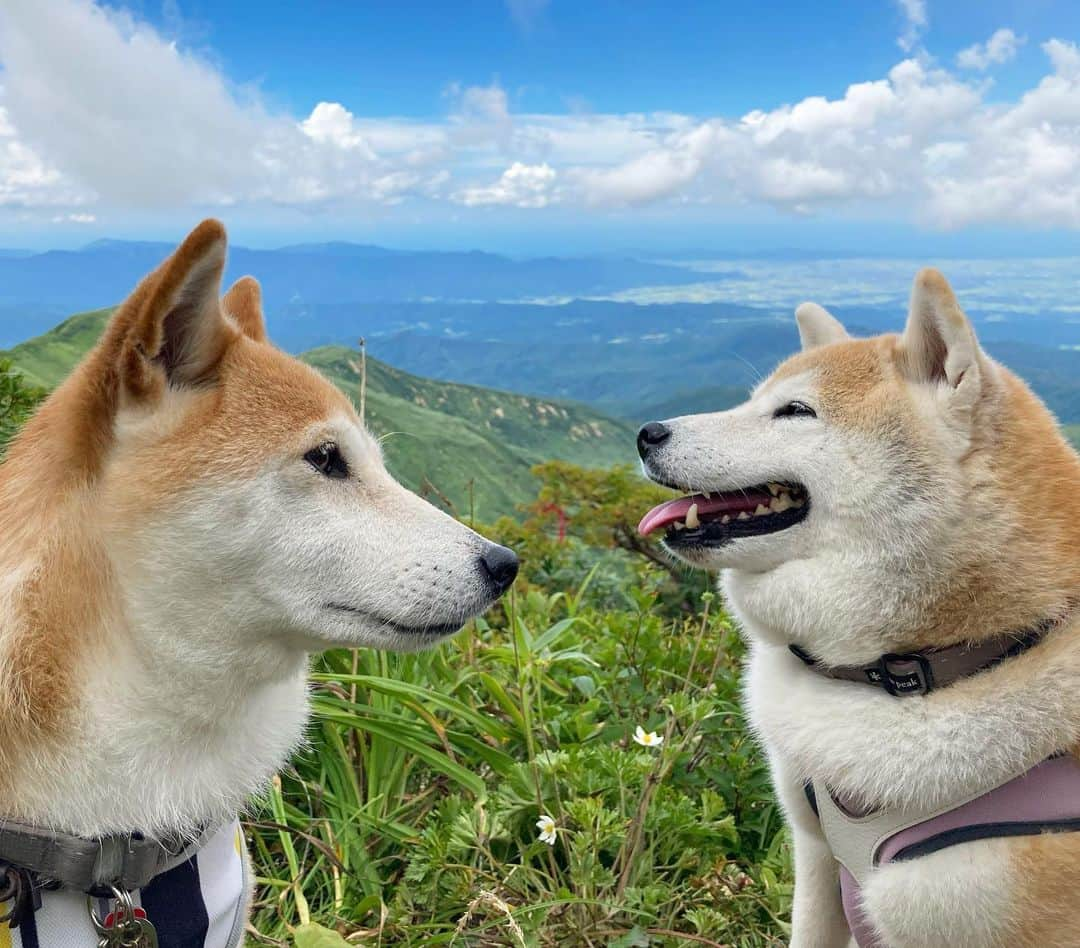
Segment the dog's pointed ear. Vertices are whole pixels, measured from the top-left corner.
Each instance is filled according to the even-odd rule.
[[[222,223],[211,219],[199,224],[164,263],[141,285],[125,306],[133,306],[124,343],[120,370],[128,393],[140,397],[160,389],[162,380],[174,385],[200,384],[211,380],[227,347],[236,334],[236,329],[227,323],[221,310],[220,290],[226,252],[226,235]]]
[[[803,351],[832,343],[843,341],[851,338],[841,323],[820,305],[806,301],[797,307],[795,314]]]
[[[950,386],[955,404],[968,407],[972,406],[986,384],[992,367],[979,345],[972,325],[961,309],[952,289],[942,274],[934,268],[924,268],[916,275],[912,290],[907,324],[901,339],[901,360],[906,372],[916,381]]]
[[[245,335],[257,342],[267,342],[267,335],[262,307],[260,284],[252,276],[245,276],[236,281],[228,291],[222,301],[222,309],[238,326]]]

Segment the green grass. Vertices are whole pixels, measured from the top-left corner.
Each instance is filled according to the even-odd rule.
[[[0,352],[0,356],[10,358],[13,363],[31,383],[46,389],[54,388],[97,341],[113,310],[103,309],[78,314],[69,318],[48,332],[21,343],[6,352]]]
[[[315,667],[313,704],[317,721],[311,746],[274,787],[263,811],[249,825],[260,882],[253,924],[264,940],[302,944],[315,931],[329,947],[353,944],[396,946],[678,946],[698,944],[763,948],[784,943],[791,891],[790,855],[764,765],[743,725],[738,706],[739,638],[707,597],[697,618],[664,617],[655,608],[654,594],[637,585],[630,591],[635,600],[616,611],[594,600],[586,581],[572,596],[535,589],[508,602],[505,615],[474,626],[438,652],[408,656],[362,653],[354,675],[350,652],[328,652]],[[640,748],[631,737],[637,725],[664,737],[660,748]],[[536,822],[544,814],[556,823],[554,846],[539,840]]]
[[[605,466],[633,460],[634,431],[632,427],[579,405],[415,377],[369,357],[366,416],[372,430],[383,438],[389,469],[407,485],[462,516],[491,519],[514,511],[516,505],[531,497],[537,486],[528,469],[543,460],[560,459],[591,466]],[[49,332],[22,343],[0,356],[9,358],[32,384],[54,388],[97,340],[112,310],[99,310],[73,316]],[[332,345],[300,355],[356,400],[358,391],[357,352]]]
[[[600,946],[611,948],[771,948],[786,943],[792,886],[789,848],[762,757],[747,731],[738,705],[741,642],[699,577],[683,580],[626,540],[652,489],[623,470],[604,473],[548,463],[538,500],[529,460],[577,452],[595,462],[622,456],[620,426],[584,409],[466,386],[427,382],[372,361],[367,411],[373,427],[386,435],[391,466],[414,485],[428,477],[490,485],[490,507],[533,496],[533,514],[480,529],[519,550],[524,569],[509,599],[443,647],[417,655],[335,650],[318,657],[313,668],[311,738],[251,812],[244,824],[258,877],[249,943],[301,948],[457,946],[461,948]],[[30,380],[51,387],[96,337],[106,314],[84,314],[9,353]],[[357,384],[349,351],[332,347],[307,354],[310,361],[351,394]],[[560,541],[545,510],[554,496],[569,515],[568,536]],[[660,747],[641,747],[632,740],[637,725],[664,737]],[[537,838],[541,815],[555,821],[554,846]]]
[[[344,948],[345,943],[416,948],[427,946],[554,948],[565,946],[772,948],[786,943],[791,894],[790,852],[762,756],[747,732],[739,705],[740,640],[701,576],[677,576],[624,539],[648,488],[622,471],[595,472],[553,463],[537,470],[543,488],[531,515],[481,528],[486,535],[517,548],[524,566],[510,598],[440,649],[415,656],[332,651],[318,659],[313,675],[316,722],[310,748],[297,756],[249,827],[260,882],[253,919],[261,941],[307,948]],[[557,488],[569,516],[567,537],[561,541],[544,509]],[[660,747],[640,747],[632,738],[638,725],[663,737]],[[536,823],[544,815],[555,821],[554,846],[540,840]]]
[[[528,470],[535,464],[552,457],[597,466],[628,462],[633,456],[634,432],[628,425],[607,418],[582,406],[459,384],[422,379],[369,358],[366,418],[373,431],[382,436],[389,467],[403,482],[433,499],[428,483],[452,499],[458,514],[470,515],[469,481],[475,484],[475,513],[485,520],[509,511],[533,495],[537,484]],[[350,395],[357,391],[356,353],[343,347],[321,347],[300,356]]]

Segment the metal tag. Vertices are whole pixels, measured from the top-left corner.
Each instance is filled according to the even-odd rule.
[[[91,920],[99,937],[97,944],[98,948],[157,948],[158,940],[155,927],[146,916],[145,910],[132,905],[131,894],[125,891],[114,889],[114,902],[112,910],[101,920],[93,906],[93,899],[89,900],[89,911]]]

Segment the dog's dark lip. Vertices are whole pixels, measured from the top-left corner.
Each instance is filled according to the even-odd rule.
[[[717,521],[703,521],[700,527],[675,530],[673,526],[664,533],[664,545],[674,552],[689,551],[694,549],[722,547],[735,540],[751,537],[763,536],[789,529],[801,522],[808,516],[812,503],[807,495],[803,506],[746,520],[732,519],[727,525]]]
[[[382,617],[376,616],[364,610],[340,602],[327,602],[326,608],[337,611],[349,613],[360,616],[383,627],[384,629],[405,635],[432,638],[443,638],[458,632],[464,625],[464,621],[452,623],[427,625],[423,626],[408,626]]]

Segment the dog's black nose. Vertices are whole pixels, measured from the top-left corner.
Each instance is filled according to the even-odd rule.
[[[672,432],[667,426],[659,422],[651,422],[644,425],[640,430],[637,437],[637,446],[640,457],[644,459],[651,450],[669,439]]]
[[[517,575],[519,567],[519,559],[513,551],[505,547],[495,544],[490,544],[479,558],[483,568],[499,595],[503,594],[512,584]]]

